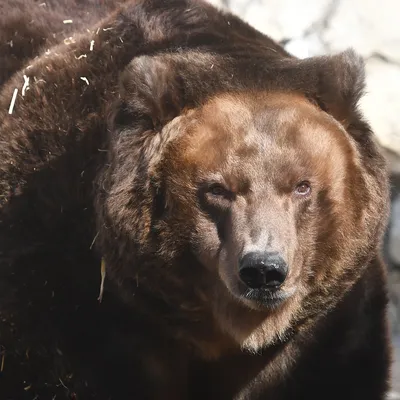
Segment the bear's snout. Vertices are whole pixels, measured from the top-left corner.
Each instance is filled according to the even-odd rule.
[[[239,275],[241,280],[251,289],[270,289],[268,290],[278,289],[284,282],[288,272],[288,268],[287,264],[279,254],[275,252],[274,253],[262,252],[251,252],[244,255],[241,260],[239,266]]]

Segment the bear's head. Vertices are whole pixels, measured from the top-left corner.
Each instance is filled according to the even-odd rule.
[[[386,168],[368,126],[360,117],[357,107],[364,81],[362,61],[351,51],[336,56],[303,60],[283,60],[284,67],[254,66],[254,75],[249,77],[246,61],[236,63],[230,59],[198,53],[191,53],[140,57],[133,61],[121,78],[121,97],[111,117],[108,161],[101,174],[97,203],[99,236],[98,247],[106,261],[109,278],[118,283],[125,298],[138,304],[150,314],[163,315],[181,327],[183,319],[197,324],[211,320],[217,328],[245,348],[255,350],[281,338],[302,321],[323,314],[336,304],[357,280],[372,257],[376,257],[387,215],[387,187]]]

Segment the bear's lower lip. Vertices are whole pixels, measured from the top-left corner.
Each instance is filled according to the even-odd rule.
[[[265,308],[275,308],[277,307],[290,297],[292,293],[287,292],[282,290],[256,289],[247,289],[242,296],[248,301],[254,302],[259,306]]]

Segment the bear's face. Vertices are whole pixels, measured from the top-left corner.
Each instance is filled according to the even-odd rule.
[[[334,307],[355,283],[372,257],[376,256],[387,216],[388,190],[385,162],[374,141],[368,124],[364,123],[357,110],[357,103],[363,87],[363,64],[352,52],[336,56],[299,61],[284,67],[283,75],[275,81],[268,67],[264,72],[262,63],[250,68],[259,74],[257,88],[248,73],[248,66],[203,54],[144,56],[134,60],[122,76],[119,97],[111,114],[107,161],[99,177],[96,201],[98,235],[95,244],[107,262],[107,276],[116,282],[123,297],[162,321],[167,313],[179,321],[205,321],[201,331],[197,324],[187,337],[202,336],[197,342],[205,343],[213,324],[243,346],[254,351],[283,336],[293,328]],[[298,89],[283,88],[286,84]]]
[[[243,93],[243,94],[220,96],[210,101],[206,105],[179,118],[180,133],[168,143],[157,169],[168,172],[165,178],[165,190],[166,202],[171,211],[171,218],[186,215],[183,224],[190,226],[190,247],[204,268],[214,271],[235,299],[253,309],[275,309],[290,298],[305,292],[310,280],[323,275],[328,257],[334,257],[337,238],[348,233],[360,217],[350,202],[352,193],[347,188],[352,185],[358,168],[355,151],[344,129],[332,118],[300,96],[283,94]],[[345,217],[340,215],[341,207],[347,202]]]

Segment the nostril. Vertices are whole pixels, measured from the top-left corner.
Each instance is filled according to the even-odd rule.
[[[264,275],[261,269],[260,269],[253,267],[248,267],[246,268],[242,268],[239,272],[240,277],[241,279],[248,287],[253,288],[261,288],[264,284]]]
[[[285,279],[286,275],[284,274],[278,269],[266,270],[265,268],[264,273],[264,283],[266,287],[272,288],[276,287],[276,288],[283,284],[283,283]]]

